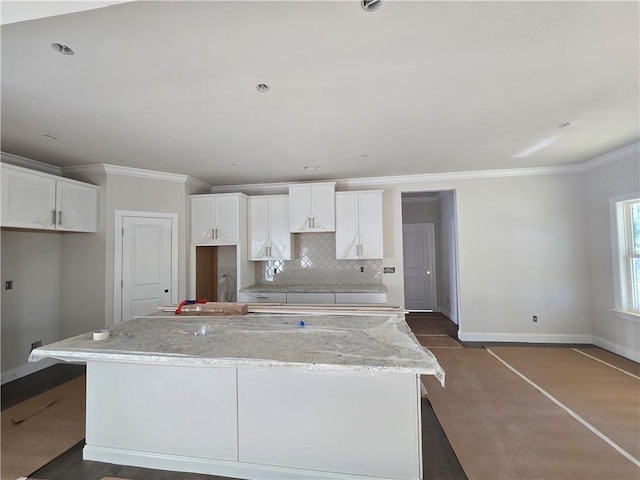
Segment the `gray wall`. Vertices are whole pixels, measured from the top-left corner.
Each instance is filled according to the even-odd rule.
[[[586,235],[588,239],[588,251],[589,303],[591,310],[591,326],[594,343],[640,362],[640,318],[632,319],[621,316],[611,310],[615,305],[613,285],[613,259],[610,221],[609,198],[621,195],[640,191],[640,159],[637,153],[628,155],[625,159],[596,168],[585,173],[585,207],[587,214]]]
[[[3,374],[26,364],[31,343],[41,339],[44,344],[60,339],[61,331],[60,323],[61,245],[62,236],[57,233],[3,230],[1,234],[1,277],[2,281],[1,300],[2,333],[1,338],[1,362]],[[13,290],[4,290],[5,281],[13,281]]]

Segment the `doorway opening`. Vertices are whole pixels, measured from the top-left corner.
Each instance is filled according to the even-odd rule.
[[[195,246],[195,298],[200,299],[205,299],[211,302],[235,302],[237,299],[236,277],[237,259],[236,245],[227,245],[223,246]]]
[[[405,309],[411,312],[441,313],[459,326],[458,301],[457,223],[455,190],[434,191],[402,192],[403,257]]]

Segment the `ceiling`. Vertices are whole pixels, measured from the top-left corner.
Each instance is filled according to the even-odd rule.
[[[639,140],[639,2],[521,2],[402,1],[384,0],[377,12],[364,12],[357,0],[343,1],[186,1],[128,2],[66,14],[1,25],[1,151],[61,167],[106,164],[190,175],[214,186],[554,166],[580,163]],[[50,46],[56,42],[73,48],[75,55],[62,55]],[[2,1],[3,12],[20,4]],[[268,93],[256,91],[260,82],[269,85]]]

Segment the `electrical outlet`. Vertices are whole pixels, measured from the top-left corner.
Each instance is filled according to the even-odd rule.
[[[395,273],[395,267],[384,267],[383,269],[383,273],[387,274],[391,273]]]
[[[5,290],[9,290],[13,289],[13,281],[6,281],[5,284]]]
[[[42,346],[42,340],[38,340],[38,341],[31,343],[31,351],[35,350],[34,349]]]
[[[537,315],[533,315],[532,319],[533,323],[537,323],[538,321],[538,317]]]
[[[364,268],[362,265],[360,268],[360,272],[363,273],[364,272]]]

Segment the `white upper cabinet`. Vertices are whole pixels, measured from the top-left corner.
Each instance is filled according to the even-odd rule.
[[[240,243],[240,203],[244,195],[234,193],[230,194],[191,195],[191,240],[193,244],[226,245]]]
[[[97,232],[97,217],[96,213],[98,194],[98,189],[89,187],[65,180],[58,180],[56,187],[56,203],[58,208],[56,229],[61,230],[74,231]]]
[[[2,226],[22,228],[84,232],[97,232],[98,193],[99,187],[11,165],[1,164],[2,180]]]
[[[291,233],[310,232],[331,232],[335,231],[335,202],[334,198],[335,190],[335,182],[318,183],[295,185],[289,185],[289,228]]]
[[[274,195],[272,196],[261,196],[249,197],[248,201],[249,237],[249,259],[258,261],[263,260],[291,260],[292,236],[289,230],[289,202],[288,195]]]
[[[336,259],[383,259],[382,197],[382,190],[373,190],[371,191],[349,192],[339,192],[335,193],[336,211]]]

